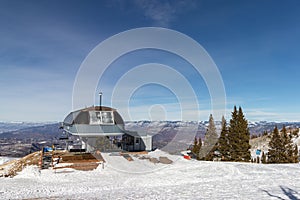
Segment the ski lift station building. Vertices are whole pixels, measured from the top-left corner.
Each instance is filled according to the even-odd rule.
[[[152,136],[148,135],[145,133],[140,133],[132,131],[125,130],[125,125],[123,120],[121,116],[117,111],[117,110],[109,107],[101,106],[93,106],[87,108],[81,109],[70,113],[64,120],[62,124],[62,127],[66,133],[80,137],[83,143],[83,148],[88,152],[90,152],[98,150],[99,146],[97,148],[97,139],[101,138],[105,138],[111,145],[118,149],[126,151],[152,151]]]

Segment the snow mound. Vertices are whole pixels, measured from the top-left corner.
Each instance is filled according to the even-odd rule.
[[[129,161],[126,159],[121,155],[112,154],[108,153],[103,153],[102,155],[105,161],[104,166],[100,165],[99,166],[96,170],[102,171],[103,169],[104,173],[119,173],[140,174],[151,173],[173,165],[173,163],[179,161],[184,158],[176,155],[171,155],[163,151],[157,149],[156,151],[150,152],[147,154],[129,154],[133,161]],[[163,160],[166,162],[159,162],[159,160]],[[153,162],[155,160],[158,162]]]
[[[39,166],[31,165],[30,166],[26,166],[22,171],[17,173],[17,177],[20,178],[28,178],[30,179],[40,177],[41,173],[39,168],[37,167]]]

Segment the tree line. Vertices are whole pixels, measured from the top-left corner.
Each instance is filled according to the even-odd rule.
[[[199,160],[205,160],[210,161],[214,160],[223,161],[250,162],[252,160],[250,150],[251,147],[249,143],[250,139],[250,134],[248,126],[248,122],[245,118],[242,108],[234,106],[234,108],[231,114],[231,118],[228,125],[226,120],[223,115],[221,125],[222,127],[220,135],[218,135],[214,121],[213,116],[210,114],[207,128],[203,143],[200,137],[195,139],[191,151],[195,158]],[[269,144],[269,149],[268,153],[262,152],[261,159],[262,163],[293,163],[298,162],[298,150],[297,145],[293,145],[292,138],[292,134],[288,135],[285,126],[284,126],[280,133],[276,126],[271,136],[271,140]]]
[[[284,125],[280,133],[276,125],[273,131],[272,135],[271,140],[269,143],[269,150],[266,156],[263,155],[262,162],[265,163],[295,163],[299,162],[298,157],[298,148],[296,144],[293,144],[292,140],[292,136],[291,132],[288,136],[286,128]]]

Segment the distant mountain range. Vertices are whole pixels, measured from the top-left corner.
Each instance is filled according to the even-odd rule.
[[[0,122],[0,130],[1,134],[0,135],[0,139],[5,139],[3,138],[9,139],[13,138],[20,139],[30,139],[32,138],[40,140],[47,140],[59,137],[62,134],[59,130],[59,123],[53,123],[49,124],[45,123],[25,123],[27,122],[21,123],[6,123],[2,122],[1,124]]]
[[[279,130],[284,126],[285,124],[286,128],[292,128],[292,129],[296,128],[300,128],[300,122],[274,122],[260,121],[258,122],[248,122],[248,126],[251,134],[261,134],[265,131],[269,132],[268,133],[272,132],[275,126],[277,126]]]
[[[60,123],[33,123],[21,122],[23,123],[0,122],[0,138],[16,138],[20,139],[31,138],[35,138],[48,139],[60,137],[61,133],[59,129]],[[153,121],[155,122],[147,121],[132,121],[124,123],[127,130],[129,130],[141,132],[145,132],[151,135],[159,135],[156,137],[163,137],[163,135],[171,135],[183,128],[190,127],[196,127],[197,131],[197,136],[204,136],[208,122],[209,121],[202,121],[198,122],[192,121],[188,121],[184,122],[180,121]],[[249,129],[251,134],[260,134],[266,131],[271,132],[276,125],[280,130],[284,124],[288,128],[300,128],[300,122],[271,122],[261,121],[259,122],[249,122]],[[219,131],[222,123],[216,122],[216,126]]]
[[[53,124],[53,122],[45,123],[28,122],[0,122],[0,134],[5,132],[9,132],[19,130],[21,129],[34,127],[41,126],[48,124]]]
[[[130,130],[141,131],[145,131],[148,133],[153,135],[162,131],[164,131],[167,129],[171,129],[175,130],[179,128],[179,127],[198,126],[198,134],[203,135],[204,135],[206,131],[206,127],[208,126],[208,121],[202,121],[198,122],[192,121],[185,122],[179,121],[153,121],[155,122],[147,121],[135,121],[133,122],[126,122],[126,128]],[[280,130],[284,124],[288,129],[289,127],[294,128],[299,128],[300,126],[300,122],[274,122],[260,121],[258,122],[248,122],[248,126],[250,131],[250,134],[260,134],[264,132],[265,131],[271,132],[274,128],[276,125]],[[220,132],[221,126],[221,122],[217,121],[218,122],[215,122],[217,128]]]

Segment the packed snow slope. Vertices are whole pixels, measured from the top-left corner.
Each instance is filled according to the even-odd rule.
[[[134,161],[128,161],[122,157],[114,154],[105,154],[103,155],[107,162],[104,167],[100,165],[95,171],[78,171],[69,169],[60,171],[46,170],[39,171],[34,165],[26,168],[13,178],[0,178],[0,199],[113,199],[226,199],[300,199],[300,164],[282,164],[278,165],[266,164],[236,163],[226,162],[208,162],[192,160],[186,160],[179,156],[170,155],[158,150],[145,155],[153,158],[161,156],[166,156],[174,162],[171,164],[152,163],[147,159],[141,159],[133,157]]]

